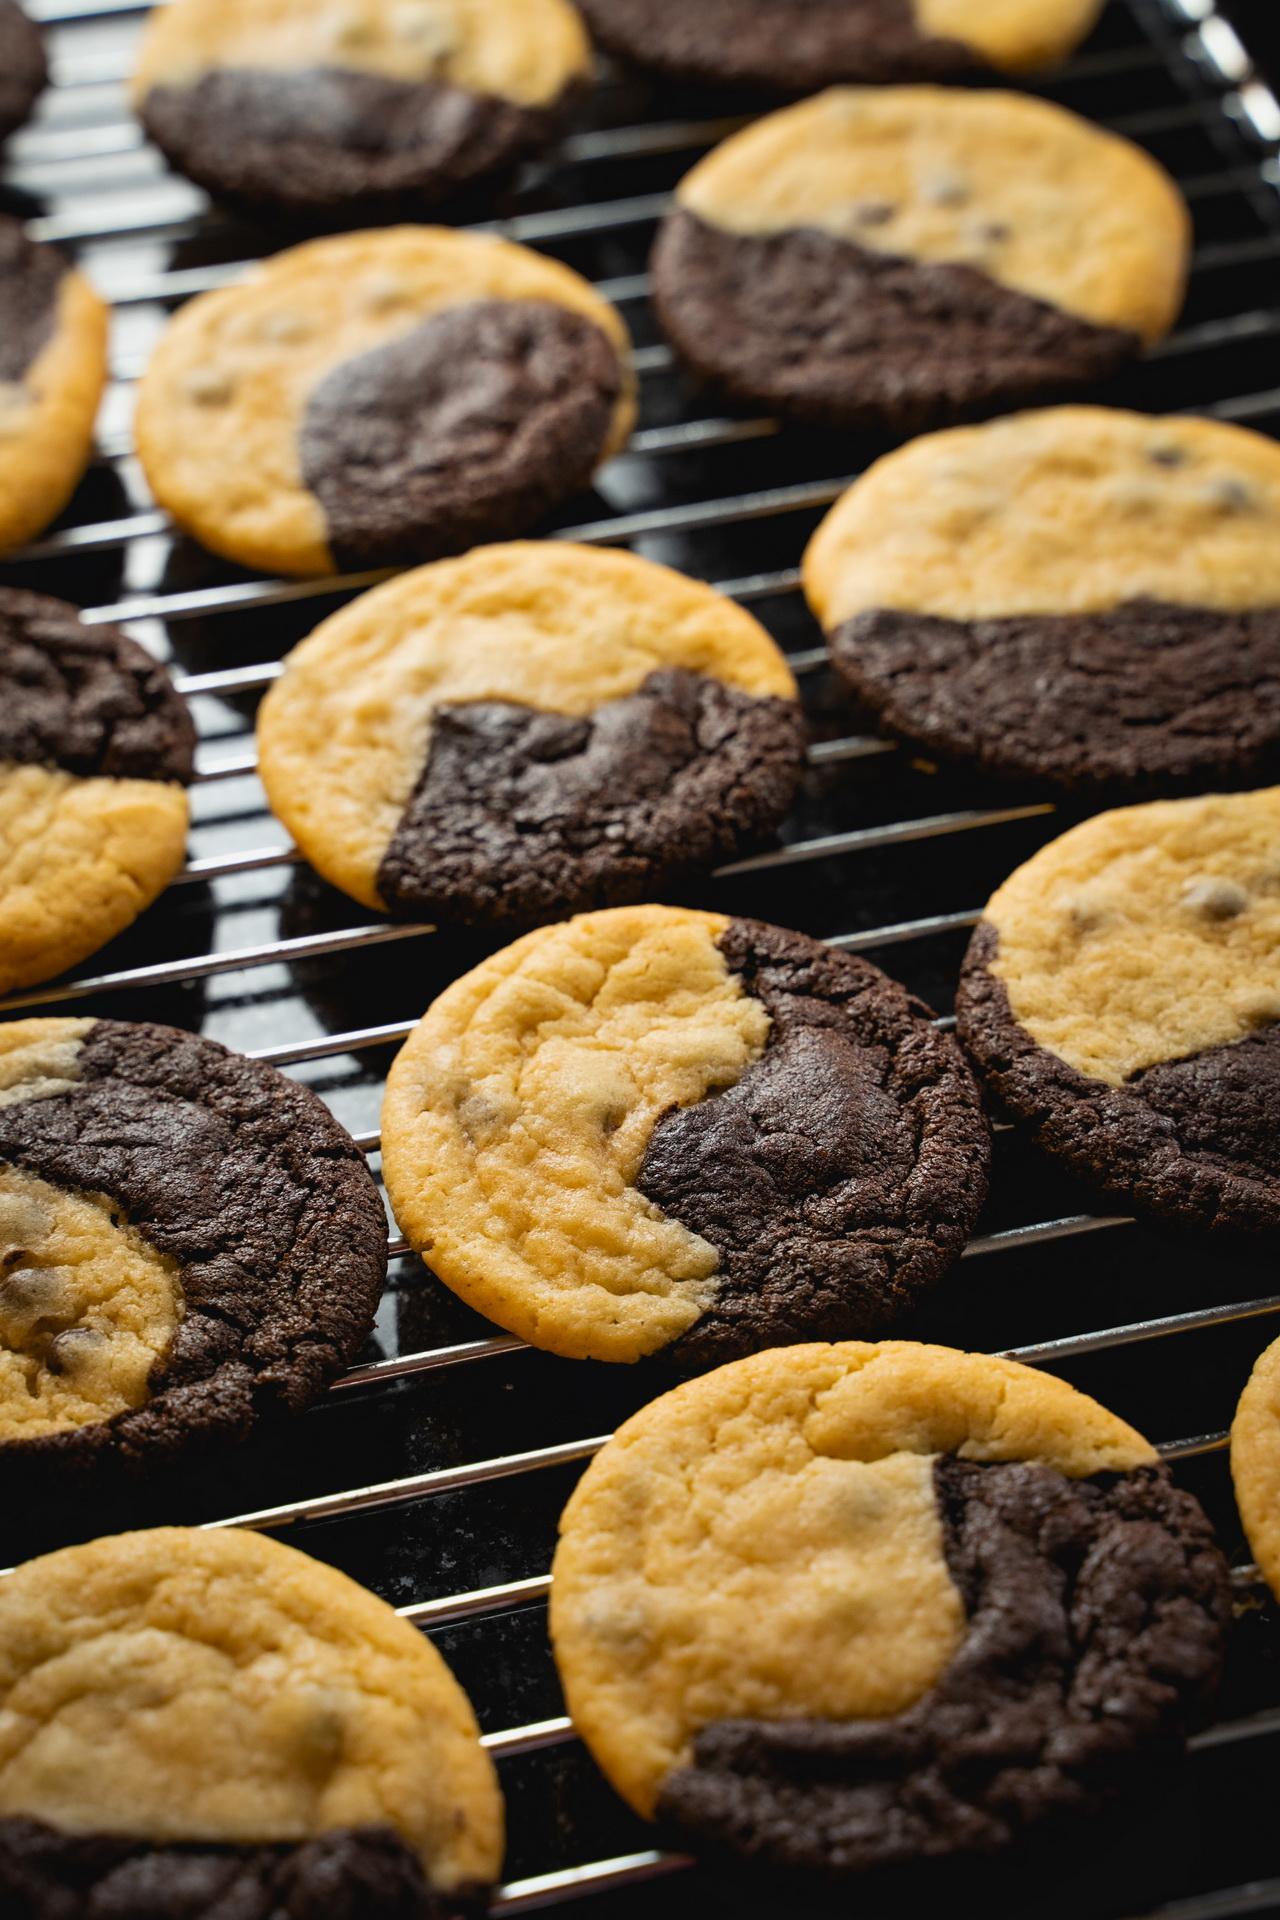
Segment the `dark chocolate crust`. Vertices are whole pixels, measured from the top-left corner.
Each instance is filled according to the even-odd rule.
[[[729,969],[765,1007],[773,1022],[765,1052],[736,1084],[692,1106],[668,1111],[654,1128],[636,1184],[663,1211],[720,1251],[716,1298],[689,1330],[663,1350],[662,1360],[698,1372],[762,1348],[800,1341],[876,1337],[899,1319],[960,1255],[985,1201],[991,1144],[979,1092],[955,1040],[935,1027],[929,1009],[869,963],[796,933],[752,921],[734,920],[718,942]]]
[[[408,82],[337,66],[292,70],[214,69],[188,87],[154,86],[138,108],[145,130],[174,167],[216,196],[260,217],[377,220],[414,217],[483,178],[508,169],[552,140],[564,114],[564,100],[537,109],[434,81]]]
[[[991,968],[998,951],[998,933],[990,923],[980,922],[966,957],[956,1000],[958,1032],[983,1076],[1011,1115],[1029,1126],[1039,1147],[1106,1196],[1139,1214],[1183,1228],[1253,1237],[1280,1232],[1280,1025],[1266,1026],[1236,1042],[1144,1070],[1121,1088],[1084,1075],[1035,1041],[1014,1017],[1006,987]]]
[[[498,701],[442,708],[434,717],[427,765],[378,871],[378,890],[390,911],[472,925],[527,926],[579,911],[639,902],[751,847],[778,825],[793,801],[804,766],[805,722],[797,702],[754,697],[709,676],[678,668],[652,672],[637,691],[582,719]]]
[[[886,729],[943,758],[968,763],[997,778],[1040,780],[1067,792],[1120,798],[1265,784],[1280,774],[1280,607],[1231,612],[1139,600],[1104,612],[1029,616],[963,621],[875,608],[839,625],[828,637],[835,666],[860,702],[876,713]]]
[[[703,84],[759,88],[786,94],[806,93],[832,84],[953,80],[982,70],[974,52],[960,41],[920,33],[910,0],[695,0],[580,0],[581,9],[596,39],[610,51],[676,78]]]
[[[695,1740],[694,1761],[666,1780],[658,1811],[684,1837],[768,1864],[833,1877],[954,1856],[996,1854],[1025,1835],[1092,1817],[1140,1788],[1152,1763],[1175,1756],[1217,1690],[1230,1611],[1227,1570],[1203,1511],[1159,1466],[1077,1482],[1041,1465],[979,1464],[944,1456],[934,1468],[948,1563],[967,1612],[966,1637],[936,1687],[907,1712],[883,1721],[751,1720],[711,1724]]]
[[[766,235],[731,234],[678,206],[663,220],[653,254],[654,297],[664,329],[688,365],[735,400],[826,427],[912,432],[1070,392],[1105,379],[1139,350],[1136,334],[1098,326],[1009,287],[968,264],[928,263],[876,252],[817,229],[797,228]]]
[[[445,1896],[429,1888],[417,1857],[392,1829],[338,1829],[302,1843],[277,1846],[156,1845],[126,1837],[66,1834],[33,1819],[0,1819],[0,1907],[7,1920],[478,1920],[486,1905],[480,1888]]]
[[[386,1226],[381,1201],[363,1156],[316,1095],[275,1071],[206,1039],[167,1027],[102,1020],[89,1029],[78,1058],[80,1077],[67,1091],[0,1106],[0,1159],[71,1191],[107,1195],[152,1248],[177,1261],[185,1311],[169,1355],[153,1369],[149,1402],[98,1424],[0,1446],[0,1459],[43,1457],[61,1469],[120,1463],[143,1466],[196,1440],[241,1438],[264,1411],[305,1408],[360,1350],[380,1298],[386,1270]],[[52,1332],[42,1321],[30,1337],[48,1343]]]
[[[53,766],[78,775],[190,782],[194,771],[195,730],[188,710],[165,671],[146,650],[116,628],[84,625],[75,608],[52,598],[0,588],[0,762]]]
[[[56,331],[61,283],[69,269],[66,259],[55,249],[30,239],[21,222],[0,214],[0,382],[20,383]]]
[[[0,0],[0,142],[26,121],[35,102],[47,83],[48,71],[43,38],[39,29],[14,0]],[[0,342],[4,331],[0,326]]]
[[[488,300],[447,308],[405,334],[333,369],[309,397],[299,437],[303,479],[325,511],[331,549],[339,566],[358,568],[425,562],[524,532],[590,481],[608,443],[623,382],[618,353],[603,331],[584,316],[550,301]]]

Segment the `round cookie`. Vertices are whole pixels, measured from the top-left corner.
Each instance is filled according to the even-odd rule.
[[[42,33],[15,0],[0,0],[0,143],[27,120],[32,108],[48,81],[48,68]]]
[[[274,1540],[252,1533],[166,1528],[99,1539],[27,1562],[0,1582],[0,1906],[36,1920],[79,1914],[155,1920],[211,1915],[266,1920],[455,1920],[483,1912],[502,1863],[504,1807],[466,1696],[431,1643],[389,1606],[340,1572]]]
[[[877,89],[835,88],[756,122],[712,152],[685,177],[660,228],[653,258],[655,298],[663,326],[687,363],[737,400],[825,426],[914,431],[1100,381],[1170,328],[1183,302],[1190,220],[1172,180],[1141,150],[1049,103],[1015,93],[900,87]]]
[[[200,297],[182,310],[165,333],[141,383],[135,429],[139,454],[158,502],[207,548],[252,567],[300,574],[421,562],[522,532],[582,488],[629,436],[635,410],[627,333],[616,311],[568,267],[490,236],[408,227],[316,241],[273,257],[244,283]]]
[[[800,94],[834,83],[875,83],[961,79],[990,68],[1019,72],[1051,65],[1064,57],[1089,33],[1101,10],[1101,0],[793,0],[611,0],[579,0],[595,38],[611,51],[681,80]]]
[[[1260,1572],[1274,1592],[1280,1592],[1280,1341],[1274,1342],[1260,1355],[1240,1398],[1231,1429],[1231,1468],[1236,1500],[1244,1530]]]
[[[151,15],[132,86],[135,109],[150,136],[174,166],[212,193],[262,216],[336,218],[349,222],[415,215],[484,176],[508,169],[552,139],[570,94],[590,75],[590,46],[580,19],[567,0],[349,0],[319,7],[314,0],[175,0]]]
[[[1271,438],[1222,422],[1079,407],[1054,409],[925,437],[875,463],[842,497],[809,544],[804,567],[806,596],[827,633],[834,663],[856,697],[890,730],[933,754],[1003,778],[1040,780],[1068,792],[1123,797],[1257,783],[1280,773],[1280,449]]]
[[[794,798],[804,764],[805,723],[784,657],[755,618],[708,587],[625,552],[542,542],[491,547],[393,580],[339,611],[296,649],[259,711],[259,765],[271,806],[323,877],[373,908],[470,924],[520,926],[587,908],[627,903],[745,851],[778,825]]]
[[[187,786],[193,777],[195,733],[187,708],[163,668],[142,647],[114,628],[85,626],[74,608],[43,596],[0,588],[0,992],[6,993],[50,978],[86,958],[127,927],[154,901],[184,863],[188,818]]]
[[[1280,1147],[1274,1122],[1280,1100],[1280,787],[1249,793],[1164,801],[1103,814],[1071,829],[1022,865],[989,901],[968,950],[957,999],[958,1033],[993,1091],[1050,1155],[1123,1207],[1181,1228],[1274,1237],[1280,1229]]]
[[[881,1330],[911,1307],[960,1255],[985,1198],[990,1141],[977,1090],[951,1037],[935,1028],[927,1008],[871,964],[788,930],[717,915],[650,906],[587,915],[528,935],[455,982],[431,1007],[391,1068],[382,1114],[383,1171],[397,1222],[436,1276],[472,1306],[535,1345],[568,1357],[630,1362],[655,1353],[682,1370],[699,1370],[764,1346]]]
[[[1205,1515],[1135,1430],[1058,1379],[1010,1362],[921,1344],[817,1345],[758,1354],[675,1389],[630,1418],[590,1465],[565,1509],[554,1566],[550,1630],[572,1720],[615,1789],[644,1817],[662,1819],[681,1841],[747,1856],[756,1864],[840,1876],[961,1855],[999,1855],[1030,1831],[1096,1815],[1177,1746],[1214,1694],[1230,1612],[1227,1572]]]
[[[151,1023],[55,1018],[0,1024],[0,1461],[20,1475],[37,1463],[54,1470],[146,1465],[194,1442],[241,1438],[265,1413],[306,1407],[360,1350],[382,1292],[387,1231],[379,1195],[363,1156],[316,1095],[271,1068],[196,1036]]]
[[[98,296],[57,250],[30,240],[20,222],[0,214],[0,552],[19,546],[44,530],[70,500],[89,462],[98,408],[106,378],[107,310]]]

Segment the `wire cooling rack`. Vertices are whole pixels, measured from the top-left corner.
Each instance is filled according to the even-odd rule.
[[[291,644],[376,575],[297,583],[248,576],[173,536],[131,457],[132,386],[170,312],[190,295],[234,281],[271,240],[211,210],[199,192],[169,175],[128,114],[124,85],[145,7],[132,0],[29,0],[50,31],[55,81],[34,123],[8,146],[3,195],[39,235],[70,248],[114,306],[112,378],[94,467],[58,528],[0,566],[0,578],[73,599],[92,621],[120,621],[172,666],[198,717],[201,740],[190,863],[160,904],[75,979],[0,1002],[0,1013],[58,1009],[172,1020],[270,1060],[318,1090],[377,1163],[380,1086],[394,1049],[435,994],[486,950],[481,942],[371,919],[308,875],[268,812],[254,771],[253,706]],[[507,1791],[512,1846],[497,1912],[520,1914],[593,1895],[599,1920],[649,1912],[658,1897],[675,1919],[718,1910],[715,1879],[665,1851],[607,1792],[563,1717],[544,1626],[554,1522],[578,1470],[616,1423],[665,1384],[655,1372],[561,1363],[496,1333],[435,1285],[397,1238],[374,1343],[319,1408],[233,1457],[136,1496],[119,1525],[169,1520],[278,1529],[378,1591],[438,1640],[475,1702]],[[698,894],[702,904],[781,921],[876,958],[944,1010],[968,932],[992,888],[1066,820],[1042,795],[942,774],[874,735],[838,692],[797,590],[801,546],[820,514],[883,443],[778,430],[769,419],[720,415],[679,375],[648,314],[646,257],[654,223],[685,168],[762,103],[720,101],[604,68],[585,116],[548,162],[527,172],[492,224],[587,273],[632,325],[644,407],[633,444],[554,530],[584,542],[621,543],[708,580],[758,611],[799,673],[815,734],[807,791],[776,848],[719,871]],[[1195,1920],[1280,1911],[1280,1852],[1267,1773],[1280,1754],[1280,1628],[1247,1563],[1225,1471],[1225,1426],[1254,1355],[1279,1330],[1275,1264],[1159,1238],[1091,1203],[1002,1130],[989,1218],[919,1324],[921,1334],[1059,1368],[1152,1434],[1213,1512],[1235,1561],[1242,1612],[1221,1721],[1197,1739],[1178,1816],[1133,1859],[1097,1861],[1075,1912]],[[1178,331],[1103,396],[1141,409],[1198,411],[1272,430],[1280,423],[1280,106],[1212,0],[1113,0],[1094,39],[1042,91],[1143,143],[1176,175],[1192,207],[1198,235],[1188,305]],[[100,1512],[10,1517],[7,1558],[100,1529]]]

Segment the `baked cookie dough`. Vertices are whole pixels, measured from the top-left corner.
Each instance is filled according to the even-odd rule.
[[[187,708],[162,667],[140,646],[115,628],[85,626],[74,608],[43,596],[0,588],[0,992],[6,993],[50,978],[87,957],[131,924],[183,866],[188,822],[187,786],[193,775],[195,733]]]
[[[425,561],[522,532],[590,482],[595,470],[627,441],[635,413],[627,331],[615,310],[568,267],[495,237],[408,226],[317,241],[272,257],[244,283],[197,298],[182,310],[165,333],[141,383],[135,429],[139,454],[157,501],[208,549],[251,567],[301,574]]]
[[[34,1920],[63,1920],[70,1914],[171,1920],[448,1920],[482,1912],[502,1861],[504,1808],[468,1700],[429,1641],[381,1600],[329,1566],[257,1533],[166,1528],[105,1538],[27,1562],[0,1582],[0,1906]]]
[[[1089,33],[1101,10],[1101,0],[696,0],[578,0],[595,37],[611,51],[676,78],[708,85],[746,86],[799,95],[833,83],[957,80],[993,68],[1019,72],[1048,66],[1065,57]]]
[[[1280,1593],[1280,1341],[1273,1342],[1259,1357],[1239,1401],[1231,1431],[1231,1467],[1236,1499],[1244,1530],[1260,1572],[1274,1592]]]
[[[43,38],[40,30],[15,0],[0,0],[0,143],[27,120],[36,100],[47,85],[48,70]]]
[[[361,220],[411,216],[487,176],[505,170],[552,139],[569,97],[589,76],[591,46],[569,0],[347,0],[319,6],[315,0],[175,0],[151,14],[132,88],[135,108],[148,133],[174,166],[212,193],[259,215]]]
[[[778,825],[793,800],[804,765],[805,728],[794,681],[780,651],[752,616],[705,585],[624,552],[541,542],[490,547],[395,579],[344,608],[294,651],[259,712],[259,765],[271,806],[321,875],[371,908],[470,924],[524,926],[582,909],[631,902],[746,850]]]
[[[21,545],[45,529],[69,501],[89,463],[98,408],[106,378],[107,310],[99,297],[56,249],[32,241],[19,221],[0,214],[0,553]]]
[[[755,1863],[837,1876],[957,1855],[997,1855],[1029,1831],[1091,1816],[1141,1782],[1153,1758],[1166,1757],[1212,1700],[1230,1614],[1226,1569],[1204,1514],[1134,1429],[1058,1379],[1009,1362],[923,1344],[809,1346],[757,1354],[675,1389],[630,1418],[588,1468],[565,1509],[554,1567],[550,1628],[570,1714],[608,1779],[639,1814],[666,1822],[683,1841],[749,1856]]]
[[[937,1031],[926,1008],[873,966],[792,931],[723,916],[651,906],[587,915],[528,935],[455,982],[431,1007],[393,1065],[384,1102],[382,1137],[385,1185],[401,1228],[434,1273],[473,1307],[535,1345],[568,1357],[630,1362],[652,1354],[692,1371],[764,1346],[885,1329],[959,1257],[985,1198],[990,1141],[977,1090],[950,1035]]]
[[[1280,787],[1249,793],[1158,802],[1103,814],[1071,829],[1017,870],[988,903],[965,962],[956,1006],[960,1035],[992,1090],[1046,1151],[1118,1204],[1182,1228],[1274,1237],[1280,1227],[1280,818]]]
[[[1130,143],[1043,101],[1008,91],[839,87],[753,123],[702,160],[683,180],[659,232],[653,259],[655,297],[662,324],[686,362],[734,399],[825,426],[907,432],[1097,383],[1169,329],[1182,307],[1191,224],[1178,190],[1154,161]]]
[[[304,1408],[357,1353],[369,1330],[386,1274],[386,1226],[379,1195],[363,1156],[316,1095],[270,1068],[197,1036],[155,1024],[86,1019],[46,1019],[0,1023],[0,1460],[10,1470],[145,1466],[195,1441],[239,1439],[264,1413]]]
[[[1041,781],[1066,791],[1119,797],[1252,784],[1280,774],[1280,449],[1274,440],[1233,425],[1185,416],[1162,418],[1097,408],[1063,407],[924,437],[879,461],[850,488],[820,527],[805,556],[805,589],[844,681],[887,728],[934,755],[1001,777]]]

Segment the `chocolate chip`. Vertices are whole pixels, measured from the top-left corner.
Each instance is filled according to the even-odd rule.
[[[1153,464],[1170,469],[1181,467],[1187,462],[1188,455],[1181,447],[1167,443],[1162,443],[1149,448],[1147,457]]]
[[[1182,903],[1188,910],[1209,920],[1222,921],[1237,917],[1247,909],[1250,903],[1247,891],[1237,883],[1224,879],[1206,879],[1190,883],[1182,895]]]
[[[194,369],[186,376],[183,384],[187,397],[200,405],[213,406],[226,404],[232,397],[235,385],[227,372],[216,367],[206,366]]]
[[[895,217],[896,209],[892,204],[884,201],[868,201],[854,204],[849,210],[848,219],[852,224],[864,227],[877,227],[887,224]]]

